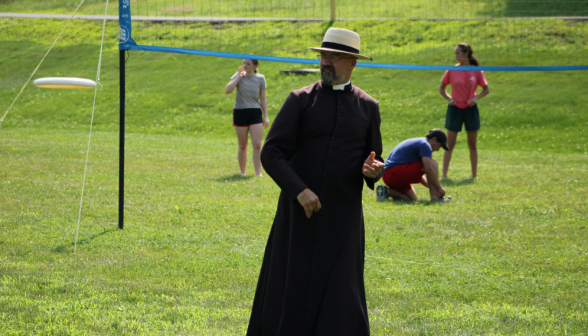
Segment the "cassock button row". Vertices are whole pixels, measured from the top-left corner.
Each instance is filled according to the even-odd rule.
[[[330,150],[329,148],[329,152],[332,152],[331,148]]]
[[[326,161],[327,164],[329,164],[329,161]],[[324,189],[324,188],[323,187],[323,189]]]
[[[316,242],[320,241],[318,240],[320,239],[316,239]]]
[[[339,117],[341,114],[342,113],[338,113]]]
[[[324,174],[324,178],[325,177],[328,175]]]
[[[338,128],[338,125],[335,125],[336,128]]]
[[[332,137],[332,140],[335,140],[335,137]]]

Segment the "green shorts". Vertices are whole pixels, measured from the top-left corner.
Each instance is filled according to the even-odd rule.
[[[446,117],[445,128],[450,131],[457,132],[461,132],[462,128],[462,124],[465,124],[465,130],[469,132],[476,131],[480,130],[480,121],[479,112],[477,104],[476,104],[465,109],[462,109],[455,106],[448,105]]]

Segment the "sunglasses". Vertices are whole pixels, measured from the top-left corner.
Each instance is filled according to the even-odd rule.
[[[353,59],[356,57],[343,57],[338,55],[332,54],[328,55],[322,54],[317,55],[317,57],[318,61],[325,61],[323,60],[329,59],[329,61],[333,63],[338,61],[342,59]]]

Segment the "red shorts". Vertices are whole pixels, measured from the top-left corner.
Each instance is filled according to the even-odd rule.
[[[405,194],[411,189],[411,183],[420,183],[421,179],[424,174],[422,161],[416,161],[418,162],[404,164],[386,169],[382,178],[385,184],[390,188]]]

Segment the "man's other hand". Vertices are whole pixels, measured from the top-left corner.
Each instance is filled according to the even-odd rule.
[[[375,160],[375,152],[372,151],[368,157],[364,162],[363,169],[363,174],[367,177],[372,178],[376,178],[379,174],[382,168],[384,167],[384,163],[381,162],[377,160]]]
[[[310,218],[313,212],[318,212],[321,208],[321,204],[319,199],[317,195],[308,188],[302,191],[297,197],[297,199],[304,209],[306,214],[307,218]]]
[[[441,188],[437,190],[439,191],[437,191],[440,197],[444,197],[446,193],[446,192],[445,188],[441,187]]]

